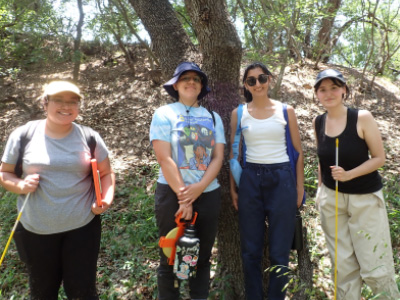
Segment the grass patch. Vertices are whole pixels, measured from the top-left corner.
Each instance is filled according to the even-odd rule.
[[[28,288],[27,275],[23,264],[19,259],[13,240],[10,244],[1,266],[0,267],[0,299],[19,299],[28,298]],[[0,249],[2,255],[17,217],[17,210],[16,205],[17,195],[7,192],[0,186],[0,209],[1,213],[0,222]]]
[[[132,175],[120,180],[117,186],[114,204],[109,211],[102,216],[102,237],[98,265],[98,288],[101,300],[124,299],[156,299],[157,294],[156,271],[158,264],[158,236],[156,222],[154,214],[154,192],[155,186],[154,179],[158,170],[154,166],[136,170],[140,177]],[[332,296],[333,286],[331,278],[331,263],[326,248],[324,236],[319,224],[319,216],[314,207],[314,200],[316,188],[316,169],[318,164],[314,161],[306,162],[305,175],[305,186],[307,193],[307,204],[303,214],[303,221],[307,228],[311,259],[314,266],[313,288],[306,293],[313,299],[328,299]],[[0,271],[0,299],[19,299],[28,298],[28,278],[24,266],[20,261],[13,242],[12,242]],[[384,195],[388,205],[388,211],[394,254],[396,274],[400,273],[400,193],[398,183],[400,179],[398,175],[391,175],[385,181]],[[0,188],[1,199],[0,204],[0,245],[3,250],[16,218],[16,195],[6,192]],[[210,297],[225,298],[225,292],[215,288],[223,278],[214,277],[214,281],[211,286]],[[296,260],[292,261],[295,266],[291,275],[292,283],[291,288],[299,287]],[[373,296],[368,288],[364,287],[363,296],[370,300]],[[59,295],[59,300],[66,299],[65,292],[61,289]],[[400,287],[400,277],[397,275],[396,280]]]
[[[154,186],[147,192],[147,182],[143,181],[139,183],[134,180],[127,178],[124,185],[117,190],[115,204],[112,210],[102,217],[103,230],[98,272],[99,276],[98,284],[102,299],[155,299],[156,293],[156,271],[158,256],[158,234],[154,212]]]

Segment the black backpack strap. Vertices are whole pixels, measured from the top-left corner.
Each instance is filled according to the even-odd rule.
[[[80,125],[83,131],[85,138],[90,149],[91,157],[91,159],[95,158],[95,149],[97,144],[94,135],[94,131],[89,127],[82,125]]]
[[[91,128],[87,126],[81,125],[79,123],[79,125],[82,129],[85,139],[89,148],[90,148],[91,158],[92,159],[96,158],[95,157],[96,140],[94,136],[94,130]],[[91,193],[95,194],[95,187],[93,179],[93,172],[91,171],[89,176],[92,178],[91,183],[91,188],[90,186]]]
[[[24,127],[23,125],[23,130],[20,137],[20,145],[19,152],[17,160],[14,171],[17,177],[21,178],[23,172],[22,168],[22,164],[24,153],[26,146],[31,140],[35,131],[41,120],[37,120],[27,123]]]
[[[213,120],[213,124],[215,128],[216,123],[214,113],[213,111],[207,108],[208,111],[211,115]]]
[[[325,120],[325,114],[324,114],[317,116],[315,120],[315,129],[316,135],[317,141],[320,134],[320,132],[322,128],[323,123]]]

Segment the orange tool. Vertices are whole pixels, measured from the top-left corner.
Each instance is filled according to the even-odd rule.
[[[98,169],[97,168],[97,163],[96,159],[91,159],[91,163],[92,167],[93,177],[95,189],[96,198],[97,206],[102,207],[102,198],[101,194],[102,194],[101,184],[100,177],[100,173]]]

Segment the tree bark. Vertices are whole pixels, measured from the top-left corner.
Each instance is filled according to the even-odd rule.
[[[80,46],[82,35],[82,30],[84,21],[84,17],[83,6],[82,0],[77,0],[77,3],[79,11],[79,19],[77,27],[77,35],[74,41],[74,51],[73,58],[74,64],[73,75],[73,79],[76,83],[79,79],[79,74],[80,70],[81,58],[82,54],[80,50]]]
[[[240,67],[242,52],[240,39],[231,20],[224,0],[185,0],[186,8],[196,30],[199,43],[199,47],[203,57],[203,70],[209,75],[211,91],[204,104],[219,114],[223,120],[226,134],[227,144],[225,148],[225,156],[224,165],[218,178],[222,188],[222,206],[217,237],[218,249],[218,262],[220,267],[217,271],[217,277],[221,279],[219,289],[223,291],[225,299],[243,299],[243,289],[244,291],[242,268],[240,253],[239,232],[236,212],[232,207],[229,190],[229,174],[228,163],[230,127],[229,123],[231,112],[238,104],[240,100],[239,85]]]
[[[333,26],[336,16],[337,11],[341,4],[341,0],[329,0],[327,6],[327,16],[322,19],[321,27],[318,33],[318,39],[316,44],[316,48],[314,50],[316,61],[315,65],[317,65],[322,58],[325,62],[329,59],[331,47],[330,47],[329,43]]]
[[[168,0],[155,0],[151,1],[147,0],[129,0],[135,11],[141,20],[143,25],[149,34],[153,45],[154,52],[159,60],[161,69],[165,78],[171,77],[176,67],[181,61],[188,60],[193,60],[194,55],[197,51],[194,46],[189,37],[184,30],[175,13],[172,6]]]
[[[301,288],[296,292],[295,292],[291,299],[294,300],[302,300],[309,299],[309,296],[306,291],[312,289],[313,281],[312,283],[313,270],[313,266],[311,261],[309,245],[307,238],[307,228],[303,226],[303,243],[304,247],[301,251],[297,251],[298,265],[298,281],[296,284]]]

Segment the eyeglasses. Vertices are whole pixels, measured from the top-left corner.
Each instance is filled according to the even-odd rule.
[[[49,99],[58,106],[64,106],[74,108],[78,107],[80,105],[80,101],[65,101],[55,98],[57,99]]]
[[[256,85],[256,81],[258,80],[260,84],[265,84],[268,80],[269,75],[265,74],[261,74],[257,77],[259,78],[254,77],[250,77],[246,78],[245,82],[250,86],[254,86]]]
[[[202,78],[199,76],[186,76],[184,75],[180,77],[179,80],[180,81],[186,82],[190,82],[192,80],[196,83],[200,83],[202,82]]]

